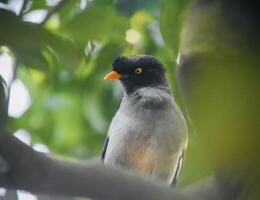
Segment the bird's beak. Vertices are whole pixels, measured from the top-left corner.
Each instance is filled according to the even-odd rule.
[[[116,71],[112,71],[107,74],[106,75],[104,78],[104,79],[109,80],[111,80],[120,79],[121,75],[117,72]]]

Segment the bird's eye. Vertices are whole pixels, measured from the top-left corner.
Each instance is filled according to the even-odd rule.
[[[143,70],[143,69],[139,67],[135,69],[134,72],[136,74],[141,74]]]

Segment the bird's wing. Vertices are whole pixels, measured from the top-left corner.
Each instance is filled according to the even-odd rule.
[[[171,183],[171,186],[175,187],[177,183],[179,176],[182,166],[182,165],[184,158],[185,150],[183,150],[181,155],[179,156],[176,169],[175,174]]]
[[[107,136],[104,142],[103,148],[101,156],[101,160],[104,161],[106,153],[107,148],[109,141],[109,137]]]

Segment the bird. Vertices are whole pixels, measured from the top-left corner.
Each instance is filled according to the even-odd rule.
[[[101,160],[106,164],[144,174],[172,186],[176,185],[179,175],[188,141],[187,127],[185,119],[181,111],[175,102],[171,93],[165,74],[165,69],[161,62],[151,55],[133,55],[131,56],[120,56],[114,59],[112,66],[112,71],[107,74],[103,79],[110,80],[119,80],[121,84],[124,94],[119,108],[113,118],[108,130],[107,136],[105,140],[101,156]]]

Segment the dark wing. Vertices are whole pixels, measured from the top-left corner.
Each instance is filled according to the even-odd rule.
[[[181,169],[184,158],[184,155],[185,151],[184,149],[178,160],[178,162],[175,173],[174,177],[172,181],[171,186],[175,187],[177,183],[178,179]]]
[[[104,142],[103,149],[101,156],[101,160],[104,161],[106,153],[107,148],[109,141],[109,137],[107,136]]]

